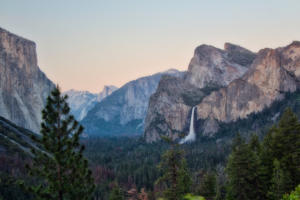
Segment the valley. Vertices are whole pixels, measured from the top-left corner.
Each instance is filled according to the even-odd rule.
[[[229,194],[238,199],[244,198],[235,193],[238,184],[234,183],[236,176],[235,159],[243,159],[252,167],[244,175],[257,178],[257,182],[264,183],[268,186],[265,190],[273,194],[273,170],[283,170],[279,173],[299,173],[298,159],[299,145],[300,89],[300,42],[295,41],[286,46],[273,49],[265,48],[255,53],[240,46],[225,42],[224,50],[208,45],[201,45],[196,48],[186,71],[171,69],[133,80],[118,88],[112,85],[105,86],[101,92],[95,93],[73,89],[60,93],[59,89],[40,69],[37,62],[35,43],[0,28],[0,187],[0,199],[34,199],[34,194],[27,192],[25,188],[33,183],[40,183],[40,180],[28,175],[27,168],[35,163],[37,158],[49,159],[45,163],[58,160],[59,164],[63,163],[57,152],[71,156],[78,152],[79,156],[66,162],[78,162],[87,177],[91,175],[93,184],[92,199],[111,199],[114,194],[120,198],[144,200],[155,199],[165,196],[170,188],[180,186],[181,195],[199,195],[209,199],[230,199]],[[283,183],[290,183],[280,195],[293,190],[300,180],[291,174],[284,174],[290,179]],[[172,170],[179,177],[175,185],[168,178],[166,170]],[[263,194],[259,187],[257,197],[246,199],[265,198],[273,200],[270,195]],[[286,161],[285,154],[274,153],[277,147],[290,156],[291,162]],[[69,149],[71,144],[75,147],[84,146],[71,153]],[[279,144],[282,138],[291,149],[283,147]],[[252,171],[265,170],[261,177]],[[273,165],[273,161],[282,163],[283,168]],[[67,135],[58,135],[58,139],[49,139],[58,133]],[[259,179],[264,176],[268,176],[268,181]],[[251,181],[244,186],[254,187]],[[63,142],[68,141],[65,148],[61,147]],[[249,156],[240,158],[239,153]],[[157,167],[170,164],[171,167]],[[206,185],[208,181],[212,181],[211,185]],[[49,150],[58,151],[51,154]],[[269,156],[271,160],[263,160]],[[264,169],[264,164],[270,168]],[[85,183],[92,188],[91,183]],[[268,140],[272,141],[268,147]],[[83,156],[88,159],[82,161]],[[210,188],[213,192],[208,194]]]

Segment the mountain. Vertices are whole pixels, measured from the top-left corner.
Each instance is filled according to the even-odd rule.
[[[149,97],[154,93],[156,89],[160,79],[163,75],[167,74],[174,77],[183,77],[185,73],[172,69],[167,71],[149,76],[143,77],[136,80],[130,82],[126,84],[114,92],[102,101],[95,104],[94,108],[89,111],[86,116],[82,121],[83,126],[84,125],[86,133],[90,135],[104,135],[108,136],[117,135],[124,135],[141,134],[143,131],[144,121],[146,113],[148,107]]]
[[[212,131],[204,125],[203,129],[203,133],[208,134],[216,132],[218,128],[217,122],[226,122],[226,123],[240,119],[247,118],[248,115],[252,113],[257,113],[268,107],[276,100],[282,100],[287,92],[294,92],[299,88],[300,74],[300,42],[293,42],[293,43],[283,48],[271,49],[264,49],[259,51],[257,56],[249,70],[243,77],[232,82],[226,87],[212,93],[209,96],[205,97],[201,103],[197,105],[197,115],[199,119],[203,119],[207,122],[215,124],[214,131]]]
[[[117,89],[117,87],[110,85],[108,86],[104,86],[103,90],[99,93],[98,94],[85,91],[69,90],[63,93],[63,95],[68,95],[68,100],[67,100],[71,109],[71,114],[73,114],[77,120],[81,120],[86,116],[87,112],[93,108],[96,103],[101,101],[108,96]]]
[[[1,28],[0,29],[0,78],[1,76],[0,85],[0,115],[20,126],[29,129],[38,133],[40,128],[41,116],[41,110],[43,109],[47,97],[54,85],[40,69],[37,63],[36,47],[35,43],[31,41],[11,33]]]
[[[193,58],[189,67],[188,74],[182,82],[186,81],[203,90],[212,84],[218,86],[205,93],[186,95],[185,99],[197,99],[191,103],[184,101],[184,91],[180,87],[174,92],[176,88],[170,87],[175,84],[162,79],[156,92],[151,98],[147,115],[144,136],[147,142],[151,142],[159,140],[161,134],[166,134],[175,139],[179,138],[183,134],[188,132],[189,121],[192,107],[196,106],[196,114],[195,125],[198,136],[213,137],[219,132],[221,127],[234,123],[240,120],[252,117],[268,108],[276,102],[284,99],[287,93],[295,92],[299,87],[300,65],[300,42],[294,42],[288,46],[275,49],[262,49],[256,55],[238,46],[230,44],[225,44],[224,52],[228,52],[225,56],[225,60],[220,56],[215,56],[221,53],[213,53],[209,50],[198,52],[201,58],[205,58],[205,62],[201,59],[199,70],[192,70],[195,62]],[[229,62],[234,62],[239,65],[247,69],[233,75],[234,71],[222,64]],[[223,71],[220,76],[219,70],[215,70],[216,75],[212,75],[210,67]],[[217,75],[218,79],[214,78]],[[226,78],[231,77],[231,80]],[[200,70],[201,67],[205,68]]]
[[[246,49],[239,46],[228,43],[224,44],[224,50],[208,45],[201,45],[195,49],[193,58],[191,59],[185,79],[188,82],[199,88],[203,88],[210,84],[221,86],[226,86],[233,80],[242,76],[248,69],[248,68],[254,59],[256,55],[250,51]]]
[[[181,136],[183,132],[187,133],[188,131],[189,123],[192,107],[200,103],[204,97],[210,94],[211,92],[227,86],[232,81],[242,76],[248,71],[249,67],[255,58],[256,54],[240,46],[228,43],[225,43],[224,50],[208,45],[201,45],[197,47],[191,60],[186,74],[183,78],[163,77],[160,82],[157,91],[151,96],[145,122],[145,130],[144,135],[147,142],[151,142],[160,140],[160,134],[165,134],[175,139]]]
[[[103,90],[97,95],[97,101],[99,102],[101,101],[112,93],[119,88],[116,88],[118,87],[111,85],[107,85],[109,86],[104,86]]]

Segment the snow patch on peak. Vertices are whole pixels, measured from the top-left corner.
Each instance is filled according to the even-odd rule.
[[[67,100],[71,109],[71,114],[73,114],[76,119],[80,121],[86,116],[87,112],[93,108],[96,103],[101,101],[108,96],[118,88],[112,85],[108,85],[110,86],[104,86],[103,90],[99,93],[92,93],[88,91],[80,91],[72,89],[67,91],[62,94],[67,95],[69,96],[68,100]]]

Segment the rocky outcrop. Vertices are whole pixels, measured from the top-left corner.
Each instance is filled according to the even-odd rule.
[[[34,42],[28,40],[13,34],[1,28],[0,29],[0,107],[0,115],[22,127],[38,132],[39,132],[41,119],[41,111],[44,107],[46,98],[54,85],[39,68],[37,64],[36,46]]]
[[[196,52],[204,46],[197,47],[195,55],[200,55],[193,58],[191,62],[186,80],[195,86],[203,89],[212,82],[224,86],[208,94],[201,94],[201,100],[196,104],[196,132],[204,136],[212,137],[218,132],[220,123],[231,123],[240,119],[244,119],[251,114],[260,112],[267,108],[275,101],[284,99],[287,92],[295,92],[300,87],[300,42],[294,42],[288,46],[275,49],[261,49],[256,56],[247,50],[238,46],[230,44],[225,44],[225,53],[212,47],[208,47],[202,53]],[[177,132],[186,132],[187,122],[191,106],[184,109],[171,110],[179,103],[174,101],[164,106],[159,114],[161,121],[166,121],[169,123],[154,123],[151,119],[155,118],[155,110],[150,106],[148,112],[147,119],[151,120],[145,124],[152,124],[149,129],[146,125],[145,137],[146,141],[151,142],[159,139],[160,134],[171,135],[175,140],[178,136]],[[222,79],[217,69],[215,75],[222,81],[220,81],[214,79],[211,71],[202,67],[209,68],[210,65],[214,69],[222,68],[228,70],[227,65],[222,64],[232,62],[249,69],[241,76],[236,75],[227,76],[227,72],[223,73],[224,77],[232,77],[232,80],[226,78]],[[157,100],[162,98],[169,91],[174,91],[176,88],[169,87],[167,83],[161,83],[166,85],[165,92],[161,92],[159,88],[151,100],[149,105],[162,106],[165,104]],[[178,119],[175,120],[168,120],[168,112],[172,112]],[[162,133],[157,132],[157,127],[167,126],[171,128],[163,130]],[[201,63],[201,70],[195,70],[196,63]],[[175,132],[172,128],[174,124],[181,124]],[[169,95],[163,99],[172,99]],[[178,118],[179,114],[187,118]],[[180,86],[176,90],[182,90]],[[185,101],[184,105],[188,105]],[[180,119],[180,122],[175,121]]]
[[[151,142],[159,140],[161,134],[170,136],[171,138],[176,139],[188,132],[189,123],[192,107],[200,103],[204,97],[208,95],[213,91],[226,86],[234,80],[244,75],[255,58],[256,54],[239,46],[227,43],[225,44],[224,50],[223,50],[207,45],[202,45],[196,48],[192,59],[189,65],[185,78],[179,78],[165,77],[161,79],[157,91],[151,96],[145,124],[145,131],[144,135],[147,142]],[[209,135],[211,130],[216,130],[217,121],[212,118],[205,123],[206,127],[205,134]]]
[[[145,133],[148,133],[146,138],[148,142],[152,142],[160,139],[160,135],[163,134],[168,136],[174,139],[178,138],[181,133],[179,130],[185,130],[189,114],[191,107],[188,103],[188,101],[186,98],[189,94],[193,94],[198,93],[195,96],[199,97],[204,96],[202,91],[198,88],[192,85],[185,82],[182,78],[167,76],[163,76],[160,81],[157,91],[152,95],[149,102],[149,106],[145,123]]]
[[[90,135],[107,135],[142,134],[144,126],[144,121],[146,114],[148,106],[149,98],[155,91],[158,85],[160,79],[162,75],[167,74],[174,76],[181,77],[185,74],[176,70],[168,70],[168,71],[137,79],[126,84],[114,92],[109,96],[102,101],[96,104],[93,109],[90,110],[87,115],[82,121],[82,124],[86,127],[85,131]]]
[[[85,117],[89,110],[91,110],[95,105],[97,103],[101,101],[108,96],[117,89],[117,87],[110,85],[108,86],[104,86],[103,90],[99,93],[93,93],[86,91],[69,90],[63,93],[63,95],[68,95],[68,97],[67,102],[68,102],[71,109],[71,114],[75,116],[76,119],[80,121],[81,120]]]
[[[227,43],[226,43],[223,50],[207,45],[201,45],[195,49],[194,56],[191,60],[188,69],[187,75],[185,78],[185,80],[196,87],[203,88],[211,84],[220,86],[224,86],[228,85],[231,81],[236,79],[240,77],[245,73],[255,57],[255,54],[239,46]]]
[[[234,81],[228,85],[228,87],[221,89],[204,98],[202,102],[197,107],[197,114],[198,118],[203,119],[211,118],[221,122],[227,123],[239,119],[247,118],[248,115],[252,113],[256,113],[271,105],[275,100],[280,100],[284,98],[284,93],[289,92],[294,92],[299,87],[300,55],[300,42],[293,42],[292,44],[287,46],[288,47],[273,49],[265,49],[261,50],[247,73],[241,78]]]

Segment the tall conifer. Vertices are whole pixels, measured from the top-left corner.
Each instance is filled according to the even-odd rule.
[[[93,180],[91,176],[91,172],[88,168],[88,161],[83,156],[84,146],[79,144],[79,137],[83,130],[83,127],[79,125],[72,115],[69,114],[70,109],[66,101],[67,96],[61,96],[59,87],[57,86],[51,93],[47,99],[47,103],[45,108],[42,112],[43,121],[41,125],[41,138],[33,138],[41,148],[43,150],[33,150],[34,158],[32,165],[28,166],[30,174],[36,177],[39,183],[28,188],[35,194],[36,199],[71,200],[80,200],[91,199],[94,187]]]
[[[164,195],[167,200],[181,200],[184,194],[190,192],[190,186],[192,182],[189,174],[187,168],[183,150],[180,149],[178,144],[176,144],[169,139],[168,138],[164,138],[167,142],[172,143],[171,148],[162,155],[162,159],[159,165],[160,170],[162,171],[162,175],[157,181],[157,183],[165,184],[166,188],[164,192]]]
[[[238,134],[234,141],[232,152],[229,158],[226,171],[227,171],[228,177],[227,200],[248,200],[259,199],[259,195],[257,191],[257,179],[258,175],[257,172],[258,166],[258,162],[257,158],[254,153],[249,146]]]

